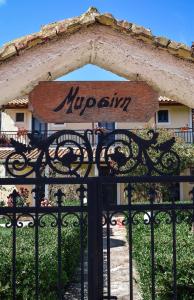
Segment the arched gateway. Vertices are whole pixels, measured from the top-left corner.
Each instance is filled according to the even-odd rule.
[[[42,27],[40,32],[14,40],[3,46],[0,50],[0,104],[5,104],[13,99],[28,94],[39,81],[49,80],[50,76],[53,80],[87,64],[93,64],[110,71],[123,77],[130,80],[141,80],[145,81],[158,91],[160,95],[169,97],[194,109],[194,59],[193,50],[186,45],[172,41],[166,38],[153,36],[150,30],[126,21],[119,21],[109,14],[101,14],[94,8],[90,8],[86,13],[78,17],[50,24]]]
[[[25,189],[20,192],[13,189],[8,198],[8,207],[0,206],[0,214],[3,218],[6,232],[4,241],[9,234],[12,241],[10,251],[5,250],[5,266],[11,270],[11,278],[6,276],[6,271],[0,274],[2,290],[0,296],[4,299],[19,299],[25,295],[37,299],[87,299],[91,300],[110,299],[156,299],[157,296],[178,299],[177,297],[194,296],[192,282],[183,288],[176,275],[185,267],[180,259],[182,247],[191,256],[184,244],[177,248],[176,239],[184,229],[189,236],[194,221],[194,176],[180,176],[181,159],[174,149],[175,137],[170,137],[166,140],[161,140],[157,131],[151,130],[146,134],[122,129],[106,131],[101,128],[92,128],[82,133],[70,130],[61,130],[48,136],[36,131],[28,134],[28,140],[10,138],[11,151],[7,150],[5,162],[6,172],[12,178],[1,178],[1,187],[9,185],[34,185],[34,206],[24,206]],[[40,32],[11,42],[0,49],[0,104],[5,104],[18,97],[28,94],[35,115],[47,122],[64,122],[64,115],[67,122],[83,122],[84,118],[90,121],[121,121],[148,120],[158,107],[158,95],[167,96],[194,109],[194,57],[193,50],[184,45],[169,40],[163,37],[154,37],[150,30],[125,21],[119,21],[109,14],[101,14],[94,8],[90,8],[86,13],[78,17],[43,26]],[[116,83],[110,82],[106,83],[76,82],[72,83],[47,82],[57,78],[89,63],[94,64],[133,81]],[[117,249],[125,244],[114,237],[115,228],[124,230],[128,240],[124,257],[125,265],[119,264],[123,254],[114,259]],[[191,196],[186,203],[177,202],[177,185],[182,182],[190,184]],[[29,265],[25,258],[22,235],[21,230],[25,231],[25,239],[29,238],[29,242],[34,252]],[[122,186],[125,202],[119,203],[112,200],[117,192],[116,186]],[[47,200],[43,194],[43,188],[49,190]],[[22,263],[17,263],[22,252]],[[193,250],[193,241],[187,241]],[[11,253],[11,263],[6,253]],[[23,228],[27,221],[28,229]],[[30,268],[27,275],[26,265]],[[32,276],[28,283],[25,279]],[[46,230],[46,237],[41,241]],[[96,135],[95,144],[92,138]],[[48,246],[51,252],[49,257]],[[187,224],[182,228],[182,223]]]

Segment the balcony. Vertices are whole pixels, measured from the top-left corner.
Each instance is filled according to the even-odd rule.
[[[0,134],[0,147],[12,147],[10,140],[11,139],[13,139],[21,143],[28,145],[30,141],[28,135],[26,134],[31,133],[26,131],[22,134],[18,134],[18,132],[14,131],[1,131]],[[176,128],[171,128],[166,130],[171,131],[174,136],[181,138],[187,143],[191,143],[190,144],[194,143],[194,131],[190,128],[185,130],[185,129]],[[78,144],[83,144],[83,139],[78,135],[65,134],[58,141],[58,143],[62,143],[64,141],[68,141],[64,144],[67,146],[73,143],[71,141],[75,142]],[[98,137],[99,136],[94,133],[90,132],[88,132],[88,137],[91,145],[94,146],[96,145],[98,141]],[[48,137],[55,133],[57,131],[45,131],[40,134],[44,137]],[[130,131],[135,131],[136,134],[143,129],[133,129]],[[84,131],[82,130],[76,130],[77,133],[83,135]],[[118,137],[124,141],[124,137],[120,136]]]

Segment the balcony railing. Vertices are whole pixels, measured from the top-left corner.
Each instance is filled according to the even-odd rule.
[[[11,138],[17,141],[27,145],[30,141],[28,137],[27,132],[24,134],[18,134],[18,132],[14,131],[1,131],[0,134],[0,147],[12,147],[10,140]],[[166,130],[171,131],[174,136],[182,138],[186,143],[194,143],[194,130],[190,129],[171,128]],[[75,143],[82,144],[83,140],[78,136],[73,135],[69,134],[66,134],[60,138],[59,143],[67,140],[77,142]],[[89,132],[88,135],[89,140],[91,145],[95,146],[97,144],[99,136],[92,132]],[[44,131],[46,132],[41,132],[41,133],[43,137],[47,137],[51,135],[57,131]],[[85,130],[76,130],[77,133],[83,134]],[[131,131],[135,131],[137,134],[137,131],[141,131],[143,129],[131,129]],[[119,138],[124,139],[124,136],[121,135]],[[70,141],[69,144],[73,144]],[[68,143],[64,144],[68,146]]]

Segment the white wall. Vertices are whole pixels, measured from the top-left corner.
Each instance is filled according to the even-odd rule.
[[[7,109],[3,112],[2,113],[2,121],[1,130],[4,131],[17,131],[19,127],[20,128],[24,128],[28,130],[31,130],[31,126],[32,120],[31,122],[32,116],[32,115],[30,111],[27,110],[29,109]],[[24,122],[16,122],[16,113],[18,113],[19,112],[24,113]]]

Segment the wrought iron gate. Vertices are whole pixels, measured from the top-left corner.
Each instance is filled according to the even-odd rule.
[[[9,206],[0,207],[0,214],[4,223],[1,235],[6,235],[9,229],[11,240],[11,250],[10,261],[6,263],[10,270],[11,276],[9,284],[9,292],[4,292],[8,299],[21,299],[22,280],[21,270],[26,271],[25,265],[21,268],[18,262],[22,251],[26,251],[25,247],[21,248],[20,242],[23,241],[20,231],[26,232],[26,237],[32,240],[34,268],[29,271],[33,273],[31,284],[25,286],[25,291],[29,291],[25,299],[87,299],[91,300],[106,299],[120,299],[119,291],[113,291],[113,286],[111,262],[115,258],[111,256],[111,242],[114,238],[111,234],[115,227],[119,225],[125,228],[128,241],[128,278],[123,279],[128,282],[128,291],[125,299],[137,299],[135,285],[139,287],[140,299],[162,299],[164,291],[160,289],[161,274],[166,270],[160,270],[161,266],[158,262],[160,244],[156,240],[156,230],[165,223],[164,230],[171,230],[171,246],[170,257],[171,271],[167,295],[168,299],[185,299],[180,297],[180,284],[178,274],[180,266],[177,267],[177,229],[182,222],[187,223],[190,233],[194,222],[194,191],[193,186],[194,176],[179,176],[180,159],[173,149],[174,137],[162,144],[158,142],[158,133],[149,130],[147,137],[143,138],[126,130],[115,130],[107,134],[111,143],[107,144],[103,142],[108,137],[101,131],[96,131],[100,135],[97,146],[92,148],[89,137],[92,132],[88,130],[82,135],[74,131],[65,130],[56,133],[49,137],[42,136],[38,131],[28,135],[31,142],[27,145],[13,140],[10,140],[15,150],[7,156],[5,164],[7,171],[13,177],[1,179],[1,187],[6,186],[31,185],[34,199],[30,206],[26,206],[21,200],[21,193],[13,187],[9,197]],[[145,272],[149,278],[149,287],[145,284],[141,270],[141,259],[138,253],[140,249],[137,239],[138,233],[144,245],[144,239],[149,241],[149,251],[142,260],[149,256],[148,268]],[[111,203],[103,194],[104,188],[106,184],[121,185],[123,190],[121,203]],[[191,186],[191,193],[186,202],[181,202],[177,197],[177,186],[183,182],[189,182]],[[53,263],[47,260],[48,266],[43,266],[44,252],[50,247],[54,247],[56,258],[52,251]],[[53,270],[55,278],[51,283],[51,296],[45,294],[46,289],[44,280],[48,280],[50,275],[49,270]],[[64,230],[71,227],[72,236],[76,238],[65,245]],[[44,244],[41,240],[44,230],[48,230],[50,243],[54,241],[55,246]],[[103,176],[100,171],[102,167],[107,167],[109,176]],[[42,186],[49,192],[47,200],[43,194]],[[42,269],[48,268],[48,278],[43,276]],[[140,277],[135,284],[134,273],[138,271]],[[74,263],[70,258],[77,254]],[[194,295],[191,286],[190,295]],[[71,278],[69,283],[65,276]],[[4,269],[0,265],[0,273]],[[155,153],[154,160],[151,153]],[[70,251],[64,256],[66,250]],[[4,253],[5,259],[9,257]],[[99,176],[93,176],[98,172]],[[122,221],[116,217],[122,217]]]

